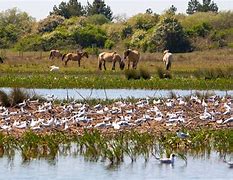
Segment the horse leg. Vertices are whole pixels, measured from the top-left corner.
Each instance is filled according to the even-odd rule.
[[[65,61],[65,65],[66,67],[69,60],[69,58],[67,58],[67,60]]]
[[[99,61],[99,70],[102,70],[102,63],[103,62]]]
[[[128,70],[130,67],[130,61],[128,59]]]
[[[103,64],[105,71],[106,69],[106,65],[104,60]]]
[[[113,61],[112,68],[112,70],[115,70],[115,67],[116,61]]]
[[[78,65],[80,68],[80,60],[78,60]]]

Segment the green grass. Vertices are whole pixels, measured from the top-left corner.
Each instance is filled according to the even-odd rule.
[[[5,52],[6,59],[4,63],[0,65],[0,87],[14,87],[37,88],[135,88],[158,89],[213,89],[232,90],[232,80],[233,76],[232,72],[233,66],[233,54],[231,49],[222,49],[220,50],[188,53],[182,54],[174,54],[174,58],[171,71],[169,74],[172,74],[172,79],[169,79],[170,76],[164,78],[164,65],[162,61],[162,53],[149,53],[141,54],[141,59],[138,68],[145,80],[143,78],[136,80],[128,80],[130,75],[129,72],[125,77],[125,71],[120,71],[117,64],[116,71],[111,71],[111,63],[107,62],[107,71],[98,71],[97,56],[90,56],[89,59],[84,58],[81,62],[81,67],[79,68],[76,62],[69,62],[66,68],[60,59],[48,60],[48,52],[43,52],[42,57],[40,52],[24,52],[23,57],[16,52],[8,51]],[[60,72],[50,72],[50,65],[55,65],[60,67]]]
[[[125,78],[113,76],[104,75],[100,76],[72,76],[74,75],[65,76],[57,74],[58,75],[42,75],[20,76],[16,76],[4,75],[0,76],[0,87],[12,87],[35,88],[92,88],[99,89],[114,88],[118,89],[122,88],[157,89],[190,89],[205,90],[210,89],[229,90],[233,90],[233,78],[222,78],[206,80],[205,79],[187,78],[179,78],[179,77],[171,79],[162,79],[154,77],[149,80],[140,79],[136,80],[128,80]]]

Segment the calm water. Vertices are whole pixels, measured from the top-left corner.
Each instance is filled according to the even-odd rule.
[[[128,179],[140,180],[147,179],[176,179],[180,180],[195,179],[233,179],[233,168],[229,168],[228,165],[218,158],[216,154],[213,153],[210,158],[194,158],[188,155],[188,163],[186,167],[183,160],[177,158],[173,167],[169,165],[161,165],[158,161],[153,158],[150,159],[148,163],[144,163],[144,159],[138,159],[135,163],[131,164],[130,160],[126,159],[124,163],[114,168],[109,168],[105,162],[86,162],[82,156],[74,157],[71,156],[59,157],[54,165],[44,160],[34,160],[27,164],[23,164],[19,155],[16,155],[15,159],[10,164],[6,158],[0,158],[0,179],[13,179],[11,180],[20,179],[24,180],[31,179],[42,179],[57,179],[61,180],[66,179],[96,179],[94,180],[103,179],[123,180]]]
[[[192,94],[196,92],[196,90],[154,90],[132,89],[105,89],[107,90],[99,89],[28,89],[29,92],[35,93],[44,96],[49,95],[53,95],[58,99],[66,99],[67,97],[77,99],[83,99],[83,96],[86,100],[87,98],[92,99],[105,99],[106,97],[109,99],[127,98],[130,97],[137,98],[156,97],[166,97],[172,92],[173,92],[178,95],[182,96],[186,96]],[[227,94],[232,96],[233,94],[233,90],[229,91],[209,90],[211,91],[199,91],[197,92],[204,93],[212,93],[220,96],[224,96]],[[9,88],[0,88],[1,89],[7,92],[8,92],[12,89]]]

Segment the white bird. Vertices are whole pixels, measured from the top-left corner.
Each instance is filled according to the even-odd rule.
[[[175,154],[171,154],[170,158],[162,158],[164,159],[158,158],[156,156],[156,159],[160,161],[161,164],[169,164],[174,165],[175,158]]]
[[[222,122],[223,124],[232,123],[233,121],[233,117],[229,118],[225,120]]]
[[[50,67],[50,72],[55,72],[59,71],[60,68],[54,65],[53,65],[51,66]]]
[[[213,117],[208,111],[207,113],[207,109],[206,106],[204,112],[201,116],[200,114],[200,119],[203,120],[209,120],[213,119]]]
[[[178,130],[176,133],[179,138],[184,139],[189,137],[189,136],[188,132],[187,134]]]

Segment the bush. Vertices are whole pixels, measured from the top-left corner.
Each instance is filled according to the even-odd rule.
[[[171,73],[167,71],[160,67],[158,68],[157,69],[157,74],[160,79],[165,79],[163,78],[171,79],[172,77]]]
[[[8,96],[4,91],[0,90],[0,98],[1,106],[8,107],[12,106],[11,105],[11,104],[10,100]]]
[[[105,43],[104,48],[109,49],[109,50],[113,48],[111,47],[113,47],[115,43],[112,41],[108,39],[108,40],[105,41]]]
[[[14,106],[18,104],[23,102],[24,100],[29,99],[30,96],[28,92],[19,88],[13,88],[10,94],[11,99],[12,103],[11,101],[12,106]]]
[[[125,70],[125,75],[128,80],[132,79],[135,80],[140,79],[140,72],[139,71],[134,69],[129,69],[131,70]]]
[[[105,32],[98,27],[96,26],[89,25],[84,27],[79,27],[73,30],[75,31],[72,32],[72,36],[76,43],[82,46],[83,47],[92,47],[93,45],[97,47],[103,48],[106,40],[107,39],[106,34]]]
[[[141,67],[140,71],[140,75],[143,79],[147,79],[146,80],[151,78],[151,76],[150,72],[145,69],[142,69]]]

